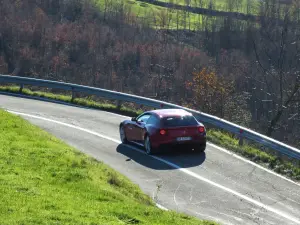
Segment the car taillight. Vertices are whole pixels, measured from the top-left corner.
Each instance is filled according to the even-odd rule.
[[[161,135],[165,135],[166,134],[166,130],[162,129],[161,128],[160,133]]]
[[[205,132],[205,128],[201,126],[201,127],[198,128],[198,129],[200,133],[204,133]]]

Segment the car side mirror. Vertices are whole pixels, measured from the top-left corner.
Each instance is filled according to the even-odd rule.
[[[133,117],[132,116],[131,121],[137,121],[136,118],[137,117]]]

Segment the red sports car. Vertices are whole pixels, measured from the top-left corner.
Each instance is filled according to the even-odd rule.
[[[147,111],[135,118],[134,116],[131,120],[126,120],[120,123],[119,132],[120,130],[120,136],[122,143],[126,143],[130,142],[141,145],[145,148],[147,154],[154,154],[160,147],[169,146],[185,145],[186,147],[190,147],[196,151],[201,152],[205,151],[206,145],[206,131],[205,126],[201,123],[190,113],[181,109],[159,109],[157,110]]]

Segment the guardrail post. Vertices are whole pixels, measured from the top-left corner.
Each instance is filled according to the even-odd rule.
[[[19,93],[23,93],[22,92],[24,86],[25,85],[21,84],[20,85]]]
[[[72,89],[72,95],[71,102],[73,102],[75,98],[75,94],[73,86]]]
[[[120,110],[122,106],[122,101],[118,100],[117,103],[117,109]]]
[[[243,144],[243,138],[242,133],[243,135],[243,130],[240,130],[239,139],[239,145],[242,146]]]

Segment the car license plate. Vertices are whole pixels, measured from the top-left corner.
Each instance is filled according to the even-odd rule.
[[[191,140],[191,137],[179,137],[178,136],[177,141],[186,141]]]

